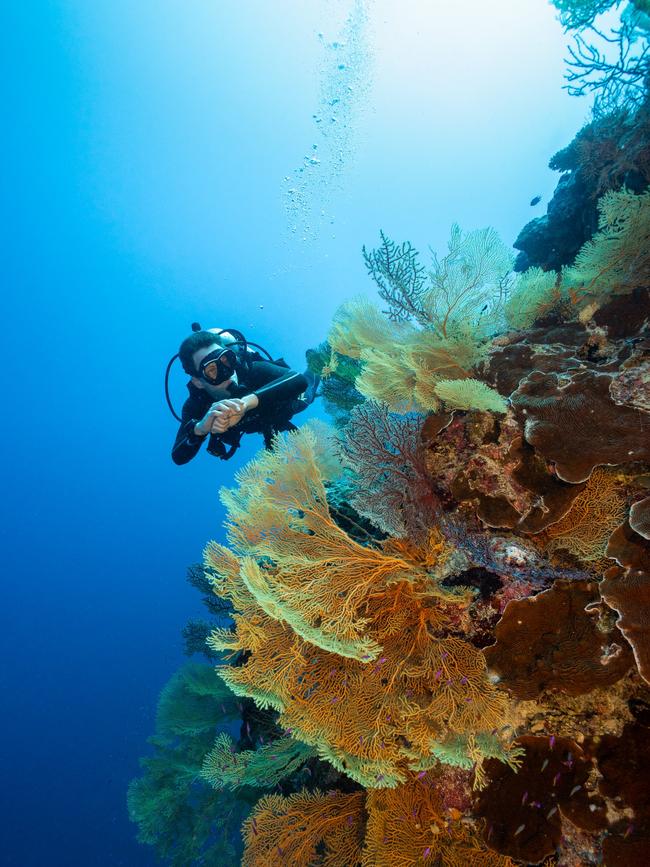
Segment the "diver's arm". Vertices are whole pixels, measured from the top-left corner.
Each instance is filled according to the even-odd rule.
[[[172,459],[175,464],[180,465],[187,463],[198,453],[204,440],[207,438],[207,434],[201,435],[196,433],[196,427],[203,416],[203,412],[197,401],[190,398],[185,402],[182,412],[182,418],[171,453]]]
[[[241,400],[251,403],[249,408],[256,408],[262,411],[273,403],[293,400],[303,393],[308,387],[308,381],[304,375],[281,366],[267,362],[260,361],[251,363],[250,377],[246,382],[251,388],[251,393]],[[257,398],[257,404],[251,399]]]

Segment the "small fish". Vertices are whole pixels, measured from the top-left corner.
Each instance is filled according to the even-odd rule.
[[[250,737],[250,726],[249,722],[246,722],[246,726],[245,727],[247,735]]]
[[[257,824],[255,819],[253,817],[252,822],[252,829],[255,835],[259,834],[258,833],[257,828]]]
[[[561,774],[559,771],[555,776],[553,780],[553,786],[555,786],[559,780],[561,775]]]
[[[553,806],[550,811],[546,814],[546,818],[549,819],[556,811],[557,813],[557,806]]]
[[[528,791],[525,791],[522,797],[521,802],[522,806],[526,801],[528,797]]]
[[[634,829],[634,825],[630,824],[626,830],[623,836],[626,838],[632,833]]]
[[[554,735],[551,735],[551,736],[549,740],[549,745],[552,750],[554,746],[556,739]]]
[[[282,858],[284,856],[284,852],[278,844],[277,848],[278,852]]]
[[[581,785],[575,785],[570,792],[570,797],[574,795],[575,793],[581,789]]]
[[[353,818],[351,815],[347,817],[347,821],[348,825],[351,825],[353,822]]]
[[[520,834],[525,828],[525,823],[519,826],[516,831],[515,831],[513,836],[516,836]]]
[[[363,744],[363,736],[360,736],[359,739],[359,743],[362,744]]]
[[[542,773],[546,768],[548,765],[549,761],[548,757],[547,759],[545,759],[542,765],[541,769]]]
[[[468,683],[468,678],[465,676],[464,676],[460,678],[460,683],[463,684],[463,685]]]
[[[417,774],[418,779],[421,779],[425,776],[427,772],[426,771],[422,771]]]
[[[423,858],[427,858],[429,855],[431,851],[431,847],[426,847],[423,853]]]
[[[530,206],[534,206],[538,204],[541,201],[542,197],[541,195],[535,195],[530,202]]]
[[[438,681],[442,675],[443,671],[444,670],[440,669],[435,673],[435,677]]]

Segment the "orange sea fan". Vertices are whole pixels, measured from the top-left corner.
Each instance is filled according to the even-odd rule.
[[[252,651],[243,666],[222,666],[217,671],[237,694],[251,696],[260,706],[272,706],[282,713],[279,722],[296,737],[315,747],[322,758],[367,787],[393,786],[404,780],[407,766],[430,755],[432,744],[450,735],[489,730],[503,724],[507,711],[505,694],[488,682],[483,654],[466,641],[453,637],[436,637],[445,622],[444,604],[435,596],[427,597],[407,581],[372,595],[367,602],[368,635],[383,648],[380,660],[357,660],[318,648],[293,633],[286,624],[257,609],[237,618],[237,633],[213,633],[211,644],[222,649],[227,639],[230,650]]]
[[[324,793],[317,790],[310,793],[304,790],[288,797],[268,795],[260,799],[242,827],[245,846],[241,867],[307,867],[317,863],[327,867],[353,867],[361,862],[365,816],[363,810],[364,792],[346,794],[339,792]]]
[[[564,549],[586,562],[597,560],[604,556],[606,546],[610,537],[626,516],[626,494],[619,474],[614,471],[598,466],[593,472],[583,491],[576,497],[566,515],[559,521],[549,526],[538,538],[545,546],[548,551]]]
[[[229,580],[242,583],[268,616],[284,621],[300,636],[323,649],[354,658],[376,657],[381,648],[364,637],[366,622],[360,612],[371,590],[404,580],[416,580],[419,571],[407,560],[358,543],[338,526],[330,514],[316,437],[306,428],[292,435],[278,439],[274,450],[261,455],[238,474],[239,489],[222,491],[222,499],[228,510],[227,531],[232,552],[225,555],[229,563],[234,555],[242,561],[239,576]],[[207,565],[220,572],[224,548],[212,545],[207,551]]]
[[[399,788],[368,792],[366,800],[368,818],[362,867],[414,867],[418,865],[436,864],[442,867],[514,867],[515,862],[486,848],[473,831],[459,821],[458,811],[446,811],[436,790],[433,774],[423,779],[413,778]]]
[[[368,787],[394,786],[404,780],[408,764],[431,755],[431,745],[451,734],[468,734],[500,727],[506,718],[506,698],[487,678],[483,655],[469,643],[445,633],[450,613],[469,604],[467,596],[441,587],[427,570],[445,550],[441,540],[433,533],[423,548],[389,539],[383,547],[364,547],[353,541],[331,520],[315,447],[309,432],[304,430],[278,443],[273,453],[263,455],[240,476],[240,489],[223,498],[230,507],[230,536],[240,560],[228,549],[212,543],[206,551],[206,566],[215,573],[214,590],[234,600],[236,631],[214,630],[209,643],[216,649],[248,652],[244,666],[221,666],[218,671],[235,693],[252,697],[261,707],[273,707],[281,713],[280,722],[342,772]]]

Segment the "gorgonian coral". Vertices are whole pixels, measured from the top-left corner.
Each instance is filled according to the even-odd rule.
[[[227,733],[223,732],[216,739],[214,745],[202,761],[201,776],[216,789],[230,788],[235,789],[245,786],[251,786],[262,789],[274,788],[279,781],[295,773],[298,769],[314,752],[304,744],[291,738],[286,737],[258,747],[254,750],[235,751],[234,742]]]
[[[513,264],[512,254],[492,227],[465,233],[455,223],[452,227],[447,253],[441,257],[434,253],[432,267],[426,270],[419,262],[417,253],[408,242],[398,246],[381,232],[381,246],[368,252],[364,246],[364,256],[369,274],[378,286],[380,296],[388,303],[391,318],[397,321],[413,320],[440,339],[466,338],[470,331],[479,340],[491,335],[500,324],[504,292]]]
[[[435,527],[440,511],[440,505],[426,468],[422,438],[422,416],[389,413],[388,406],[367,400],[363,405],[354,409],[341,438],[340,450],[344,460],[354,474],[350,498],[351,505],[383,531],[393,536],[410,538],[419,545]]]
[[[206,862],[234,866],[239,860],[240,844],[236,836],[237,829],[250,807],[250,803],[245,796],[236,799],[215,791],[200,779],[201,764],[212,743],[217,722],[227,723],[238,716],[236,699],[210,666],[191,663],[179,670],[164,688],[159,701],[155,737],[149,739],[154,753],[141,760],[143,775],[130,782],[127,799],[130,820],[138,824],[138,840],[154,846],[158,856],[176,867],[185,867],[206,858]]]
[[[214,574],[215,592],[233,601],[236,632],[214,631],[210,640],[215,649],[246,652],[246,663],[237,667],[222,666],[217,671],[236,694],[251,696],[258,705],[277,709],[280,724],[296,738],[314,747],[321,758],[366,787],[379,788],[404,783],[408,770],[430,754],[433,744],[455,734],[472,735],[502,726],[508,714],[506,697],[488,682],[483,655],[469,643],[450,634],[446,625],[469,600],[465,594],[441,587],[427,569],[436,562],[441,543],[433,536],[423,549],[395,539],[362,547],[337,526],[329,513],[324,482],[330,462],[318,454],[314,433],[307,428],[277,440],[274,451],[263,454],[238,473],[239,488],[221,493],[228,510],[228,535],[231,549],[212,543],[206,551],[206,565]],[[471,742],[473,760],[481,761],[477,742]]]
[[[305,865],[320,863],[339,867],[360,864],[363,839],[363,793],[325,793],[317,790],[313,792],[302,791],[286,798],[276,795],[265,795],[257,804],[253,813],[244,823],[242,829],[246,846],[241,867],[284,867],[288,864]]]
[[[517,276],[515,284],[511,288],[503,310],[508,325],[516,329],[522,329],[530,327],[535,321],[546,314],[563,299],[557,286],[558,280],[556,272],[552,270],[546,271],[538,267],[532,267]]]
[[[626,515],[627,509],[627,497],[621,478],[612,471],[599,467],[594,470],[585,487],[574,500],[568,512],[558,521],[548,526],[539,540],[547,551],[565,550],[586,562],[598,560],[604,556],[606,547],[611,535]]]
[[[463,233],[458,226],[453,226],[447,254],[440,258],[434,255],[432,268],[425,271],[410,243],[396,245],[383,234],[381,247],[364,254],[368,270],[378,287],[380,296],[389,304],[389,320],[368,300],[358,299],[343,306],[335,315],[328,341],[335,353],[332,368],[336,370],[337,356],[347,356],[360,361],[362,367],[354,386],[366,397],[387,404],[391,410],[401,412],[436,410],[442,397],[450,408],[503,408],[503,401],[487,386],[472,378],[472,369],[487,351],[487,341],[502,324],[504,303],[512,266],[512,256],[492,229]],[[448,380],[471,379],[467,386],[455,385]]]
[[[618,191],[608,191],[599,202],[599,232],[581,248],[572,267],[563,269],[562,284],[565,292],[581,303],[608,295],[625,294],[644,284],[650,271],[650,191],[637,195],[625,189]]]

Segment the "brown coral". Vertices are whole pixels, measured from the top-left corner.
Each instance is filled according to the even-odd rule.
[[[650,858],[650,788],[647,783],[650,778],[650,744],[648,728],[637,724],[627,724],[620,737],[607,734],[595,740],[594,748],[600,774],[599,791],[614,802],[617,810],[626,812],[627,818],[616,822],[603,844],[603,853],[607,867],[646,867]]]
[[[650,460],[650,438],[647,431],[647,419],[641,411],[613,403],[609,391],[611,375],[585,370],[562,378],[558,375],[534,372],[525,379],[512,397],[512,403],[523,422],[526,440],[549,460],[554,462],[558,476],[565,481],[576,483],[586,481],[595,467],[602,464],[616,465]]]
[[[499,676],[501,685],[506,686],[518,699],[535,699],[546,689],[560,690],[572,696],[583,694],[595,688],[613,684],[627,672],[633,663],[630,649],[617,628],[605,631],[599,623],[594,605],[599,600],[598,585],[594,582],[557,580],[551,589],[529,598],[510,602],[495,630],[496,643],[484,649],[488,667]]]
[[[639,672],[644,679],[650,683],[650,542],[631,528],[627,520],[611,537],[606,552],[609,557],[615,558],[625,571],[613,569],[609,572],[601,583],[601,594],[606,603],[619,614],[618,626],[632,647]]]
[[[523,736],[514,743],[526,750],[521,766],[517,771],[492,758],[484,764],[489,783],[476,797],[475,812],[486,820],[484,839],[488,845],[496,851],[527,862],[537,863],[545,857],[554,853],[561,837],[561,820],[563,816],[582,829],[595,830],[605,826],[605,813],[602,799],[588,792],[586,787],[592,768],[592,761],[572,739]]]
[[[636,502],[630,507],[629,520],[630,528],[636,533],[646,539],[650,539],[650,497],[647,497],[642,500]]]

